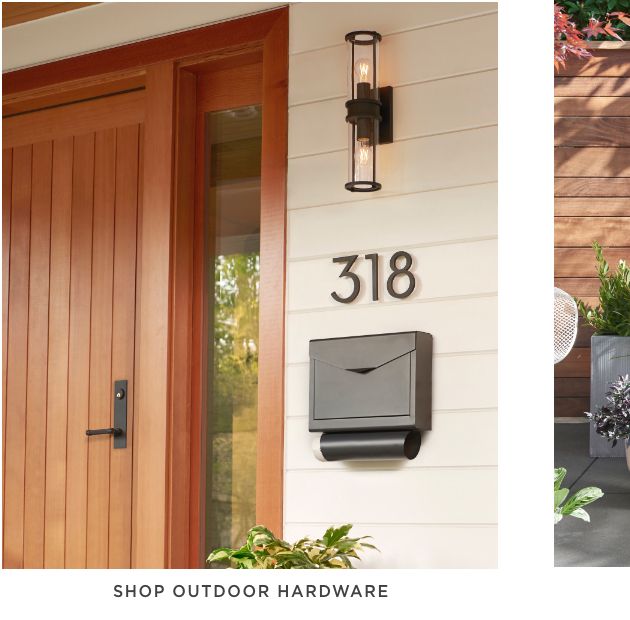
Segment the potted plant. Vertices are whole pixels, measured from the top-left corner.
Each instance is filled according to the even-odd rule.
[[[630,471],[630,375],[620,377],[610,385],[610,389],[606,394],[606,404],[600,407],[594,412],[587,412],[587,417],[592,421],[595,432],[604,437],[615,446],[619,440],[623,440],[625,444],[625,451],[628,468]]]
[[[599,292],[599,305],[593,307],[576,298],[579,311],[585,322],[595,330],[591,340],[591,384],[590,409],[593,411],[605,404],[608,385],[617,377],[630,374],[630,268],[625,260],[620,260],[615,271],[611,271],[599,244],[593,242],[597,264],[597,273],[600,285]],[[591,427],[590,452],[592,457],[609,456],[624,456],[621,447],[614,448],[601,438]]]
[[[371,537],[349,538],[347,535],[352,527],[350,523],[337,528],[333,527],[328,528],[322,538],[314,540],[306,537],[292,544],[278,538],[268,529],[260,525],[254,527],[249,530],[245,544],[238,549],[224,548],[214,549],[207,558],[207,562],[230,563],[234,568],[243,569],[306,569],[337,568],[344,569],[353,568],[352,559],[360,559],[358,553],[364,549],[377,549],[374,545],[361,541]]]
[[[559,523],[565,516],[570,516],[590,522],[590,516],[584,509],[585,506],[603,497],[603,492],[597,487],[587,487],[578,491],[569,498],[569,488],[561,488],[561,485],[567,473],[566,467],[554,468],[554,525]]]

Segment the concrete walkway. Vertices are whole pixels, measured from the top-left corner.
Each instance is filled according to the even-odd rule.
[[[596,567],[601,566],[630,566],[630,473],[627,468],[625,459],[615,458],[590,458],[588,454],[588,423],[563,424],[555,423],[555,467],[564,466],[568,471],[562,487],[570,486],[572,493],[586,486],[599,486],[606,496],[585,508],[591,517],[591,524],[572,517],[565,517],[555,528],[555,566],[561,567],[576,566]]]

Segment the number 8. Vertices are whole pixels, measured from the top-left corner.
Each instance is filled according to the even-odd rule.
[[[398,251],[390,258],[390,268],[392,272],[387,280],[387,292],[393,297],[400,299],[408,297],[412,293],[415,288],[415,279],[410,270],[411,269],[413,260],[410,254],[404,251]],[[397,276],[401,276],[403,275],[407,276],[409,280],[409,284],[407,289],[399,294],[394,287],[394,282]],[[404,265],[402,268],[398,268],[397,263],[399,258],[404,258]]]

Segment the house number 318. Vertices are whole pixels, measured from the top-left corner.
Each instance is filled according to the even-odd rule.
[[[411,270],[413,259],[409,253],[401,250],[394,253],[391,257],[389,263],[391,273],[388,277],[386,285],[389,295],[395,298],[402,299],[408,297],[415,288],[415,277]],[[333,258],[333,263],[340,263],[345,264],[339,278],[349,278],[353,284],[353,291],[346,297],[342,297],[336,292],[331,293],[332,298],[339,303],[350,303],[356,299],[360,292],[361,282],[358,276],[351,271],[359,256],[354,255]],[[379,298],[379,254],[366,254],[364,258],[372,262],[372,300],[376,302]],[[395,288],[395,281],[401,278],[406,278],[408,282],[407,288],[401,292],[397,292]]]

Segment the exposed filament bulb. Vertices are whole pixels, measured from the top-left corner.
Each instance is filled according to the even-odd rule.
[[[370,180],[372,179],[373,147],[366,144],[359,144],[355,152],[355,181],[361,181]]]
[[[364,166],[369,164],[370,158],[370,148],[366,145],[362,145],[359,149],[358,160],[359,158],[359,165]]]
[[[358,82],[371,82],[371,77],[372,69],[371,62],[367,59],[360,59],[355,62],[355,75]]]

